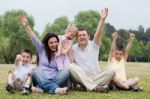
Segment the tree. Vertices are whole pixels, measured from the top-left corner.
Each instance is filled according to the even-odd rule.
[[[144,49],[144,55],[146,59],[147,57],[149,63],[150,61],[150,41],[148,41],[145,46]]]
[[[107,61],[108,60],[108,56],[110,51],[111,45],[111,39],[104,35],[103,34],[102,44],[100,49],[99,58],[104,61]]]
[[[134,62],[135,60],[137,63],[138,59],[138,58],[142,58],[144,55],[144,45],[142,41],[138,41],[136,38],[133,43],[129,53],[129,57],[134,58]]]
[[[112,37],[112,33],[116,31],[116,30],[111,24],[107,23],[106,22],[105,29],[105,34],[106,36],[111,38]]]
[[[118,44],[121,45],[126,46],[127,42],[128,42],[129,34],[126,30],[122,29],[120,29],[117,31],[119,36],[118,37],[117,42],[117,46]]]
[[[57,18],[54,22],[54,23],[50,25],[51,24],[47,24],[45,29],[44,34],[48,32],[53,32],[59,35],[64,35],[65,34],[65,30],[69,22],[68,18],[65,16],[64,16]]]
[[[91,36],[92,39],[93,37],[93,36],[96,31],[97,26],[99,22],[100,16],[98,12],[96,11],[90,10],[88,11],[82,11],[78,13],[75,17],[75,23],[77,24],[78,28],[83,28],[83,27],[87,29],[89,32]]]
[[[25,32],[25,30],[22,26],[21,23],[20,23],[18,18],[20,14],[24,13],[27,17],[27,19],[28,19],[31,26],[32,28],[34,24],[33,22],[33,18],[30,16],[28,16],[26,12],[22,10],[10,10],[12,11],[7,11],[2,17],[1,15],[0,28],[0,57],[2,57],[1,62],[6,63],[13,63],[15,58],[16,54],[20,53],[22,49],[28,48],[32,50],[34,49],[34,48],[31,43],[31,42],[30,38],[29,40]]]

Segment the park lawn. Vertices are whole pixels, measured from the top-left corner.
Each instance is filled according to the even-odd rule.
[[[41,99],[143,99],[150,99],[150,63],[127,63],[127,68],[126,66],[127,74],[127,78],[129,78],[137,76],[141,79],[140,85],[144,87],[144,92],[139,92],[121,91],[111,91],[107,94],[108,93],[103,93],[87,92],[69,91],[68,95],[63,95],[63,96],[51,94],[52,95],[48,94],[44,93],[45,94],[40,94],[32,93],[31,95],[27,96],[22,96],[20,92],[14,92],[16,93],[12,95],[6,92],[5,89],[7,78],[7,74],[9,70],[14,70],[14,66],[13,65],[5,64],[0,64],[0,99],[38,99],[36,98]],[[101,62],[100,65],[103,69],[106,65],[107,67],[107,63],[105,62]]]

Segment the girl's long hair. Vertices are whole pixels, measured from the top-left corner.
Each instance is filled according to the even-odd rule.
[[[55,37],[57,40],[59,44],[59,39],[57,35],[54,33],[47,33],[44,37],[42,41],[42,42],[44,46],[45,50],[49,63],[50,63],[53,56],[54,56],[54,52],[49,48],[48,44],[48,40],[51,38]],[[37,53],[37,64],[39,64],[39,55]]]

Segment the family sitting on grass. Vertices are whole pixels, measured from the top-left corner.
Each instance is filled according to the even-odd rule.
[[[16,55],[15,66],[16,68],[14,73],[11,71],[9,71],[8,76],[8,83],[6,87],[6,90],[11,93],[14,93],[15,90],[22,90],[22,95],[29,95],[30,92],[45,92],[50,94],[53,93],[62,95],[67,94],[69,89],[75,89],[87,91],[91,91],[103,93],[107,93],[111,90],[120,89],[132,91],[141,91],[142,87],[138,86],[139,78],[135,78],[127,80],[125,72],[125,64],[128,57],[128,53],[134,39],[135,34],[131,33],[129,38],[129,42],[125,50],[122,45],[116,45],[116,42],[118,34],[113,32],[112,37],[113,39],[108,61],[108,67],[104,69],[99,69],[99,64],[98,57],[102,39],[105,20],[108,14],[108,8],[103,8],[101,15],[101,19],[98,25],[96,32],[92,41],[89,40],[90,36],[88,31],[84,28],[78,28],[72,23],[67,26],[66,33],[62,36],[58,36],[54,33],[47,33],[41,42],[38,37],[37,37],[30,27],[28,22],[25,16],[19,16],[20,21],[26,30],[28,35],[31,39],[33,44],[36,48],[37,52],[37,57],[36,68],[31,64],[32,58],[32,52],[28,49],[23,50],[21,55]],[[77,42],[76,44],[73,44],[73,40],[76,38]]]

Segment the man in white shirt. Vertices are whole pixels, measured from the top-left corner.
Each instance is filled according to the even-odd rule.
[[[98,59],[99,50],[101,43],[102,36],[102,32],[104,27],[104,23],[106,18],[108,14],[108,8],[106,8],[102,10],[102,12],[101,19],[98,25],[96,32],[92,41],[89,40],[89,36],[90,38],[88,31],[85,29],[79,29],[77,36],[77,39],[78,43],[74,45],[73,44],[72,50],[73,58],[70,60],[73,62],[75,62],[70,65],[70,70],[71,76],[76,82],[83,85],[86,89],[90,91],[103,92],[108,92],[108,86],[107,86],[111,80],[112,80],[115,75],[115,73],[113,70],[109,69],[102,70],[99,68]]]

